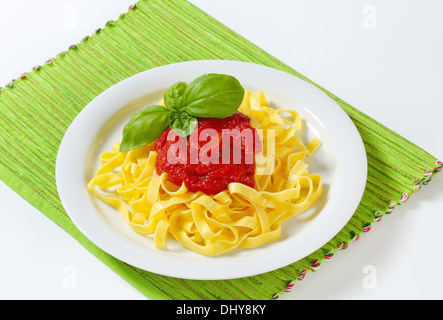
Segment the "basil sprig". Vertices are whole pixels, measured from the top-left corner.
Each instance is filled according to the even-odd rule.
[[[164,94],[164,102],[166,107],[158,105],[150,106],[142,110],[136,112],[125,126],[123,130],[123,137],[120,147],[120,151],[124,151],[137,148],[152,142],[156,140],[166,129],[170,128],[178,135],[184,137],[190,135],[194,130],[197,125],[197,117],[208,118],[225,118],[234,114],[239,107],[243,99],[245,91],[238,80],[232,76],[223,74],[205,74],[195,79],[188,85],[184,82],[178,82],[172,85]]]

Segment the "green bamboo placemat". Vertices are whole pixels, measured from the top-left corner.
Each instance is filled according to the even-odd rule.
[[[307,272],[317,270],[323,260],[331,258],[337,251],[345,248],[363,233],[369,231],[373,223],[407,200],[410,195],[432,179],[433,175],[441,170],[442,163],[423,150],[327,91],[320,87],[346,111],[356,125],[364,141],[368,159],[368,177],[365,192],[358,209],[344,228],[332,239],[314,253],[286,267],[261,275],[232,280],[212,281],[202,281],[179,279],[154,274],[128,265],[103,252],[78,231],[66,214],[58,196],[55,180],[55,165],[58,148],[66,130],[78,113],[95,97],[114,84],[132,75],[161,65],[188,60],[216,59],[239,60],[261,64],[283,70],[312,83],[311,81],[240,36],[185,0],[141,0],[115,21],[110,21],[102,28],[47,62],[0,89],[0,135],[1,141],[0,166],[0,178],[25,199],[69,233],[93,254],[150,299],[252,299],[257,300],[274,299],[284,292],[291,290],[295,282],[304,278]]]

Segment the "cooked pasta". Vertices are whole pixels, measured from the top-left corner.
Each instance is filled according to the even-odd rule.
[[[246,92],[239,110],[251,118],[250,125],[260,133],[264,155],[256,155],[257,165],[254,188],[238,183],[230,183],[227,189],[214,195],[208,195],[202,192],[190,192],[184,184],[179,186],[169,182],[167,172],[159,175],[155,171],[156,155],[152,143],[134,150],[119,152],[119,142],[113,146],[112,151],[101,153],[101,166],[88,185],[88,189],[102,200],[116,208],[132,229],[141,234],[152,234],[154,246],[161,248],[166,246],[168,238],[172,236],[185,247],[202,255],[213,256],[225,254],[237,248],[255,248],[281,237],[281,223],[286,220],[305,211],[313,205],[322,194],[322,180],[320,175],[309,173],[305,159],[313,154],[321,145],[320,139],[315,138],[306,145],[295,134],[302,129],[302,121],[298,113],[292,110],[275,109],[269,106],[263,92],[252,93]],[[284,118],[283,113],[291,116]]]

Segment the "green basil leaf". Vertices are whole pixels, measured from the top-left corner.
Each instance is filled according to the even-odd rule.
[[[243,100],[245,91],[238,80],[232,76],[223,74],[206,74],[199,77],[190,83],[185,90],[183,100],[184,109],[189,114],[196,117],[215,118],[225,118],[234,114],[237,110]]]
[[[124,151],[137,148],[154,141],[169,127],[169,109],[159,105],[155,105],[136,112],[125,126],[123,130],[123,138],[120,147],[120,151]]]
[[[172,130],[178,135],[182,137],[184,137],[188,136],[193,132],[197,125],[197,119],[194,117],[190,115],[185,112],[175,111],[171,111],[169,115],[169,125]]]
[[[164,97],[164,101],[167,108],[171,110],[178,110],[182,107],[183,101],[183,97],[186,87],[187,89],[187,84],[184,82],[178,82],[173,85],[165,92]]]

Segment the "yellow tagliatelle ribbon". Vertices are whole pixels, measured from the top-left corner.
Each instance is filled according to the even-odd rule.
[[[185,247],[202,255],[213,256],[224,254],[236,248],[255,248],[281,237],[281,223],[286,220],[305,211],[315,203],[322,193],[322,180],[320,175],[309,173],[305,158],[310,156],[321,146],[321,141],[315,137],[306,146],[296,135],[302,128],[302,121],[298,113],[292,110],[279,110],[271,108],[262,92],[252,93],[246,92],[239,111],[250,117],[250,123],[259,133],[262,143],[262,152],[255,157],[257,163],[254,189],[240,183],[230,183],[227,189],[215,195],[210,196],[200,192],[189,192],[185,185],[178,186],[170,182],[166,173],[159,175],[155,171],[156,153],[153,149],[153,143],[133,150],[119,152],[119,142],[113,146],[112,151],[101,154],[101,166],[95,175],[88,184],[88,189],[102,200],[116,208],[132,229],[141,234],[153,234],[153,244],[161,249],[166,246],[168,235],[171,235]]]

